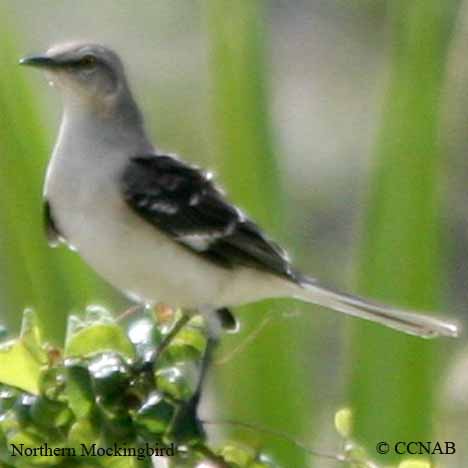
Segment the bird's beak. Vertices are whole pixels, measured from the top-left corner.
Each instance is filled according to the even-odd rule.
[[[19,62],[20,65],[24,65],[45,68],[53,68],[58,66],[58,63],[52,58],[45,55],[39,55],[35,56],[29,56],[21,58]]]

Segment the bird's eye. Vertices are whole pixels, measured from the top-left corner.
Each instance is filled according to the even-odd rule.
[[[92,55],[85,55],[80,61],[80,65],[83,67],[89,68],[93,68],[96,65],[97,61],[96,57]]]

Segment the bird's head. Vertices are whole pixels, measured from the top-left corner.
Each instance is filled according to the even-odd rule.
[[[112,105],[118,98],[120,94],[127,92],[127,85],[123,65],[117,54],[108,48],[98,44],[75,42],[56,45],[47,50],[44,54],[25,57],[20,60],[20,64],[37,67],[44,69],[51,84],[59,88],[66,99],[81,104],[90,105],[94,108],[100,108],[104,110]]]

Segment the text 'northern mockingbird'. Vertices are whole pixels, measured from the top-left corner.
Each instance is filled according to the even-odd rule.
[[[77,250],[86,261],[110,283],[138,301],[151,304],[162,302],[185,309],[214,310],[275,297],[292,297],[386,325],[400,331],[424,337],[457,336],[457,326],[435,318],[382,305],[323,287],[316,280],[305,277],[292,266],[286,253],[237,208],[227,201],[222,191],[214,184],[209,175],[171,155],[164,154],[155,149],[146,135],[142,117],[129,89],[121,60],[113,51],[100,45],[83,43],[68,43],[52,47],[43,55],[24,58],[20,63],[46,69],[49,80],[63,93],[64,110],[58,138],[47,172],[44,195],[48,239],[52,245],[62,241]]]

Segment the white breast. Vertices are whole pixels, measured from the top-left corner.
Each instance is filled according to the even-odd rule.
[[[233,305],[273,296],[281,296],[280,280],[251,270],[243,269],[232,270],[223,268],[204,260],[189,249],[177,243],[133,212],[126,204],[119,190],[118,178],[123,169],[134,149],[109,141],[107,136],[94,132],[94,138],[89,138],[93,133],[88,129],[80,132],[75,121],[72,134],[65,118],[60,132],[59,139],[47,172],[45,194],[50,204],[52,216],[59,230],[67,240],[98,273],[115,287],[134,297],[146,302],[165,302],[173,306],[188,308]],[[84,139],[78,135],[88,135]]]

